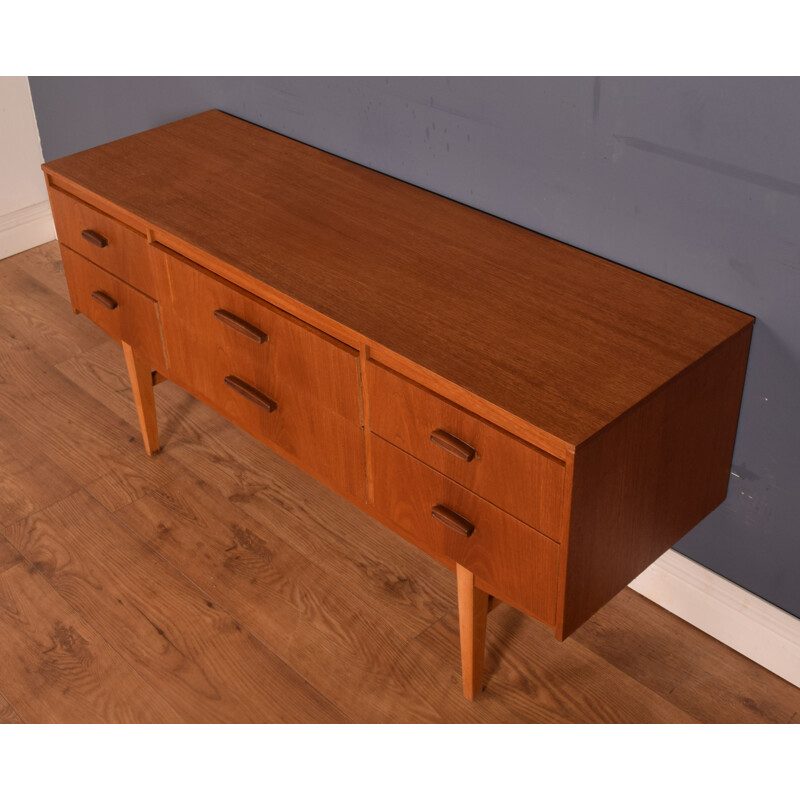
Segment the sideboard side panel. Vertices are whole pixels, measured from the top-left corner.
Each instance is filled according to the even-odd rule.
[[[726,496],[750,342],[752,325],[747,326],[576,451],[574,468],[563,600],[555,633],[560,640],[569,635],[724,500]]]

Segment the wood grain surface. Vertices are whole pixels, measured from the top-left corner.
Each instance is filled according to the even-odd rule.
[[[139,424],[145,450],[148,455],[155,455],[160,450],[152,371],[148,361],[140,356],[131,345],[123,341],[122,347]]]
[[[77,723],[98,722],[178,722],[180,717],[165,699],[132,668],[48,583],[39,571],[29,564],[21,564],[0,573],[0,658],[5,663],[0,669],[3,694],[26,722],[58,722],[66,720]]]
[[[724,500],[727,490],[751,331],[748,327],[724,343],[606,431],[587,443],[575,457],[567,554],[561,565],[565,597],[556,635],[569,635]]]
[[[6,417],[0,417],[0,528],[20,519],[76,491],[80,485],[42,453],[40,449],[30,443]],[[3,563],[2,552],[4,547],[0,543],[0,569]]]
[[[156,297],[156,282],[148,254],[147,242],[145,236],[56,188],[49,186],[49,197],[59,240],[73,251],[107,270],[151,297]],[[100,247],[89,241],[82,235],[85,230],[99,235],[106,244]]]
[[[576,447],[722,341],[753,322],[750,317],[560,243],[214,110],[45,164],[50,181],[60,181],[99,198],[171,248],[191,242],[189,255],[252,291],[262,285],[292,302],[292,314],[309,310],[409,360]],[[185,203],[186,197],[203,196],[203,204]]]
[[[345,495],[363,502],[366,496],[365,455],[358,352],[329,337],[188,262],[158,250],[153,254],[168,289],[164,289],[161,310],[169,362],[168,377],[193,393],[255,437],[287,455]],[[219,311],[232,316],[264,337],[254,340],[219,320]]]
[[[101,335],[95,340],[91,321],[71,314],[56,246],[49,244],[0,263],[0,444],[12,477],[18,481],[10,522],[0,523],[0,627],[0,721],[9,722],[172,719],[201,721],[293,718],[366,722],[797,722],[800,718],[800,690],[626,589],[563,645],[554,640],[550,629],[504,604],[489,614],[483,694],[472,704],[461,699],[455,586],[450,572],[170,383],[155,387],[164,452],[149,460],[142,451],[121,348]],[[49,293],[54,336],[71,345],[47,358],[35,326],[28,330],[13,309],[27,302],[22,273]],[[48,473],[32,469],[44,458]],[[52,475],[55,491],[42,484]]]
[[[427,552],[463,566],[475,574],[479,587],[512,604],[551,626],[555,623],[559,553],[558,544],[408,455],[373,434],[373,448],[375,475],[375,508],[398,527],[409,539]],[[474,525],[474,530],[468,537],[457,532],[432,516],[433,508],[440,505]]]
[[[22,720],[12,706],[4,697],[0,696],[0,724],[21,724]]]
[[[152,369],[166,370],[166,363],[157,305],[155,301],[113,275],[90,262],[67,247],[62,247],[62,258],[73,304],[76,310],[85,315],[115,340],[128,343],[146,360]],[[102,292],[114,305],[108,308],[95,300],[93,293]]]
[[[8,541],[3,538],[0,538],[0,572],[3,572],[23,560],[21,555]]]
[[[138,355],[148,371],[151,366],[248,432],[452,568],[459,563],[475,573],[476,586],[554,626],[562,640],[720,503],[727,483],[753,318],[645,276],[212,110],[44,166],[54,204],[73,304]],[[131,264],[115,265],[127,236],[132,263],[148,255],[156,302],[121,279]],[[367,412],[372,431],[437,471],[425,470],[365,435]],[[158,446],[152,413],[140,415],[147,450]],[[73,252],[73,245],[102,261],[117,278]],[[139,411],[151,390],[134,392]]]
[[[10,351],[0,346],[0,372],[4,380],[0,397],[0,415],[16,432],[16,436],[41,452],[65,474],[82,485],[94,485],[95,480],[110,487],[109,503],[123,504],[140,495],[148,481],[157,483],[176,478],[181,468],[169,459],[142,459],[139,433],[136,427],[120,426],[119,418],[38,357],[32,348],[16,348]],[[72,318],[76,323],[95,327],[87,319]],[[119,355],[119,364],[125,369],[121,349],[115,345]],[[106,498],[100,493],[97,498],[106,503]]]
[[[160,684],[161,692],[186,721],[247,722],[340,722],[346,719],[329,701],[307,689],[306,682],[184,577],[126,529],[85,492],[80,492],[6,529],[5,535],[51,584],[142,676]]]
[[[473,700],[480,694],[483,688],[484,654],[489,598],[487,593],[475,587],[475,575],[458,563],[456,567],[457,583],[459,627],[459,636],[462,670],[462,688],[466,699]]]
[[[69,306],[63,303],[63,298],[69,296],[57,244],[54,259],[60,268],[53,281],[48,270],[38,269],[35,277],[26,271],[16,268],[13,258],[0,262],[0,274],[7,292],[13,293],[14,303],[6,303],[0,316],[0,327],[4,349],[30,347],[41,358],[51,364],[57,364],[105,341],[107,337],[101,329],[93,325],[72,325],[71,321],[74,315]]]
[[[337,695],[337,705],[354,719],[371,722],[404,720],[419,722],[468,721],[470,715],[451,685],[458,680],[457,662],[444,666],[418,642],[407,640],[370,602],[289,545],[268,526],[236,508],[208,485],[188,475],[118,512],[129,528],[145,534],[149,545],[229,611],[291,667],[304,675],[309,684],[328,696]]]
[[[358,352],[189,262],[154,248],[153,257],[159,272],[169,283],[169,298],[164,300],[162,314],[170,360],[169,373],[210,395],[217,386],[210,377],[221,371],[226,374],[235,373],[251,383],[265,385],[273,395],[283,391],[287,402],[300,397],[308,397],[354,424],[361,425],[360,392],[358,373]],[[264,341],[253,341],[214,316],[219,311],[234,315],[264,335]]]
[[[557,541],[562,537],[561,516],[564,479],[564,464],[475,416],[371,361],[367,367],[368,393],[371,399],[371,430],[382,438],[412,455]],[[474,457],[466,462],[432,442],[432,433],[442,429],[473,448]]]
[[[657,695],[645,686],[604,662],[602,658],[571,641],[560,645],[541,627],[526,625],[514,610],[503,604],[489,614],[485,671],[486,689],[509,703],[513,697],[518,704],[517,713],[525,719],[535,714],[542,723],[573,722],[620,723],[634,719],[641,723],[689,723],[695,721],[689,713]],[[443,659],[458,658],[458,617],[451,612],[419,638]]]
[[[588,649],[670,702],[675,703],[701,723],[763,723],[780,724],[800,722],[798,688],[785,681],[773,681],[769,693],[759,691],[763,668],[675,616],[631,590],[625,590],[618,595],[578,631],[571,640]],[[636,626],[639,635],[631,636],[629,626]]]

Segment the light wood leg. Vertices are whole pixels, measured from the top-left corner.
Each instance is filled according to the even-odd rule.
[[[153,455],[159,451],[159,444],[153,384],[152,370],[138,357],[127,343],[123,342],[122,346],[128,371],[141,430],[145,448],[148,454]]]
[[[459,618],[460,640],[462,667],[463,696],[472,701],[482,690],[485,639],[489,601],[489,597],[487,593],[476,588],[473,573],[460,565],[456,565]]]

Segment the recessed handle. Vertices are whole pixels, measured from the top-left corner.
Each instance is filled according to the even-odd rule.
[[[451,454],[467,462],[472,461],[476,455],[476,451],[473,447],[449,433],[441,429],[437,429],[430,434],[430,441]]]
[[[473,533],[475,525],[445,506],[441,505],[436,505],[430,510],[433,518],[464,537],[468,537]]]
[[[102,248],[108,246],[108,239],[96,231],[89,229],[81,231],[81,236],[87,241],[93,245]]]
[[[224,309],[218,309],[214,311],[214,317],[245,337],[262,344],[268,340],[267,334],[251,324],[234,314]]]
[[[102,291],[99,290],[92,292],[91,297],[100,305],[110,310],[115,310],[118,306],[118,302],[109,295]]]
[[[235,376],[229,375],[224,378],[224,383],[252,403],[270,413],[277,409],[277,403],[267,396],[241,379]]]

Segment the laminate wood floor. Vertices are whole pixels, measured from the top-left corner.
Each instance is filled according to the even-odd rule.
[[[547,628],[506,605],[495,609],[489,619],[485,692],[472,704],[461,697],[454,576],[170,383],[156,387],[162,452],[150,459],[141,443],[121,349],[86,318],[72,315],[56,242],[0,261],[0,722],[490,722],[494,723],[573,722],[800,722],[800,690],[627,589],[562,645]]]

